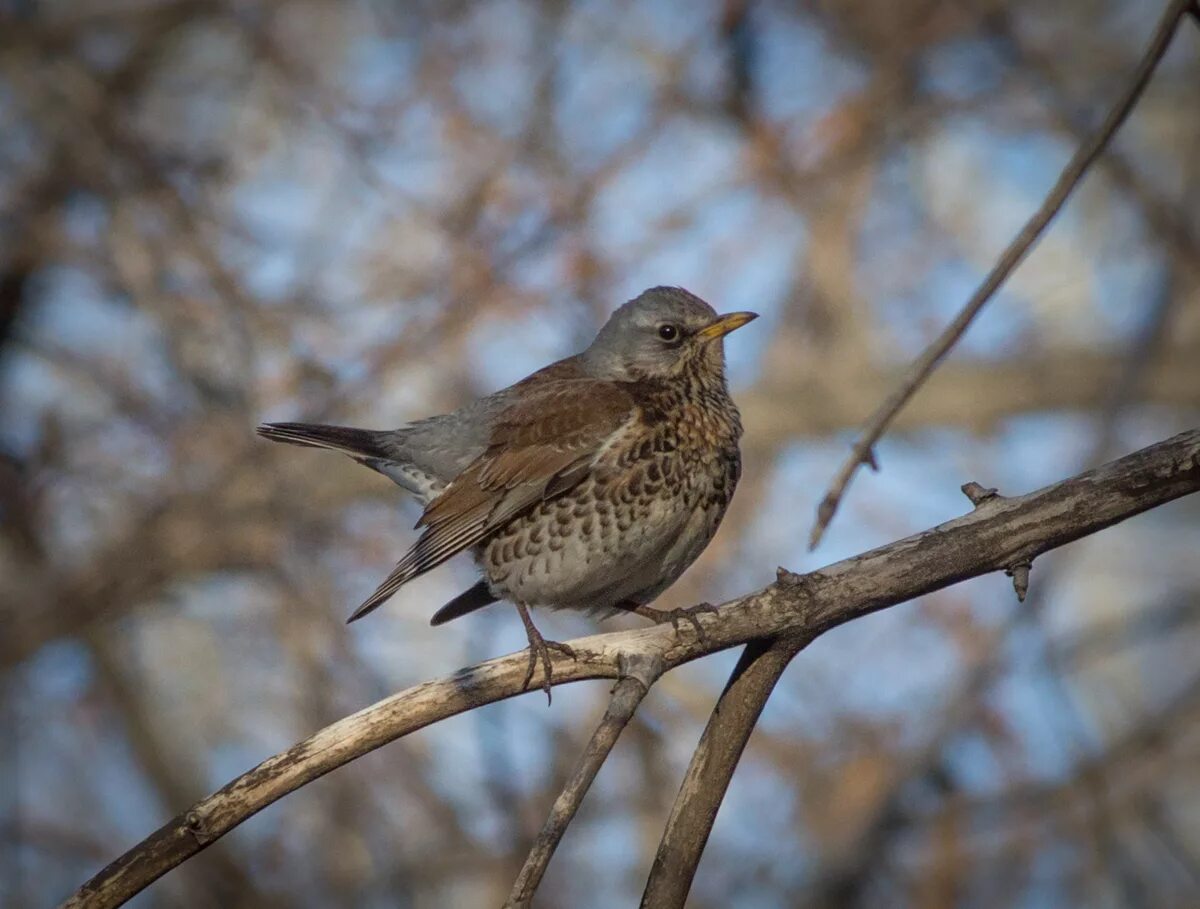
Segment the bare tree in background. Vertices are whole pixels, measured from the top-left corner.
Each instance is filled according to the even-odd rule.
[[[348,759],[407,731],[399,712],[370,739],[341,719],[389,693],[521,646],[522,630],[500,606],[461,628],[428,629],[429,607],[457,584],[448,571],[408,590],[361,633],[341,621],[403,549],[412,518],[386,483],[353,468],[256,445],[249,429],[262,417],[298,415],[382,426],[446,409],[576,348],[614,305],[650,283],[682,283],[724,309],[755,308],[770,329],[731,348],[735,393],[747,424],[745,480],[718,540],[660,605],[726,600],[766,585],[778,563],[801,573],[960,515],[965,481],[977,505],[926,575],[905,549],[850,576],[886,585],[887,601],[791,575],[704,621],[709,639],[611,622],[590,663],[562,665],[563,678],[622,679],[561,688],[549,712],[535,697],[477,707],[301,789],[167,875],[138,904],[171,906],[494,905],[631,905],[695,905],[1190,905],[1200,888],[1197,507],[1194,496],[1044,557],[1042,552],[1196,488],[1194,432],[1106,469],[1094,498],[1074,481],[1028,498],[991,498],[1037,489],[1195,426],[1200,403],[1200,31],[1189,3],[740,3],[234,4],[163,2],[0,6],[0,658],[3,667],[0,903],[51,905],[175,813],[184,851],[197,852],[244,817],[247,802],[209,814],[188,808],[250,766],[323,728]],[[1088,142],[1065,210],[926,383],[903,379]],[[861,424],[897,387],[916,392],[852,453],[883,468],[849,485],[820,552],[805,554],[813,514]],[[501,699],[515,657],[486,663],[478,703]],[[791,657],[830,625],[935,589],[939,592],[844,626]],[[1022,606],[1003,577],[949,585],[1000,568],[1029,589]],[[598,630],[572,617],[551,617],[564,635]],[[748,642],[739,663],[697,657]]]

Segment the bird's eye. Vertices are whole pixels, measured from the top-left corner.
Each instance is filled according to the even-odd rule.
[[[677,325],[666,323],[658,327],[658,337],[665,342],[672,343],[678,340],[680,336],[680,331]]]

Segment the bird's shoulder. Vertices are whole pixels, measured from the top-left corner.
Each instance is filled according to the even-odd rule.
[[[538,500],[558,494],[579,482],[610,438],[634,416],[636,405],[632,397],[617,383],[582,376],[564,377],[559,375],[530,384],[494,417],[486,449],[427,507],[420,524],[432,527],[459,520],[463,515],[486,516],[488,527]]]
[[[635,398],[619,383],[582,376],[545,378],[530,387],[497,416],[493,425],[488,454],[547,446],[562,451],[590,447],[599,444],[628,421],[638,407]]]

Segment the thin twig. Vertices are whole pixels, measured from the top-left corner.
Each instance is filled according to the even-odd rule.
[[[723,605],[715,614],[699,614],[705,635],[677,634],[668,624],[588,637],[570,642],[578,657],[554,656],[554,685],[589,679],[619,678],[631,659],[661,659],[664,672],[702,656],[760,639],[793,634],[807,640],[843,623],[973,577],[1005,569],[1020,555],[1032,558],[1182,496],[1200,491],[1200,429],[1195,429],[1028,495],[1010,497],[929,530],[800,577],[784,571],[774,584]],[[172,820],[100,872],[63,905],[72,909],[113,909],[157,879],[286,794],[391,741],[462,712],[520,694],[527,662],[524,651],[490,660],[400,692],[335,723],[254,768]]]
[[[574,768],[566,785],[557,798],[520,871],[505,905],[505,909],[522,909],[531,905],[532,898],[562,837],[601,767],[651,686],[662,672],[662,660],[641,661],[642,665],[619,680],[613,690],[605,713]]]
[[[1167,49],[1181,19],[1196,0],[1171,0],[1124,92],[1096,132],[1078,149],[1039,208],[1014,238],[956,318],[914,363],[901,383],[869,420],[853,446],[850,455],[837,472],[818,508],[816,521],[810,536],[809,549],[815,549],[838,508],[848,486],[861,464],[874,464],[874,447],[898,413],[913,396],[964,333],[974,319],[1030,251],[1092,164],[1101,153],[1134,107]]]
[[[801,634],[751,642],[745,649],[712,713],[692,758],[675,801],[649,875],[641,904],[642,909],[679,909],[684,905],[715,819],[737,765],[766,702],[789,663],[810,639]]]

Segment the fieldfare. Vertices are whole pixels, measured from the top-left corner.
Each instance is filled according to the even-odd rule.
[[[376,609],[403,585],[464,550],[471,550],[484,578],[433,614],[432,625],[441,624],[502,599],[516,604],[531,646],[526,688],[540,658],[548,697],[552,672],[548,649],[571,653],[567,646],[543,639],[528,614],[531,606],[584,610],[605,616],[626,610],[676,623],[685,616],[699,627],[691,611],[646,609],[699,555],[716,532],[739,479],[741,422],[725,380],[723,337],[757,317],[748,311],[719,315],[704,301],[681,288],[656,286],[616,309],[587,350],[545,367],[513,385],[449,413],[415,421],[392,431],[297,423],[269,423],[257,428],[269,440],[340,451],[390,478],[424,505],[420,536],[382,584],[350,617],[351,622]]]

